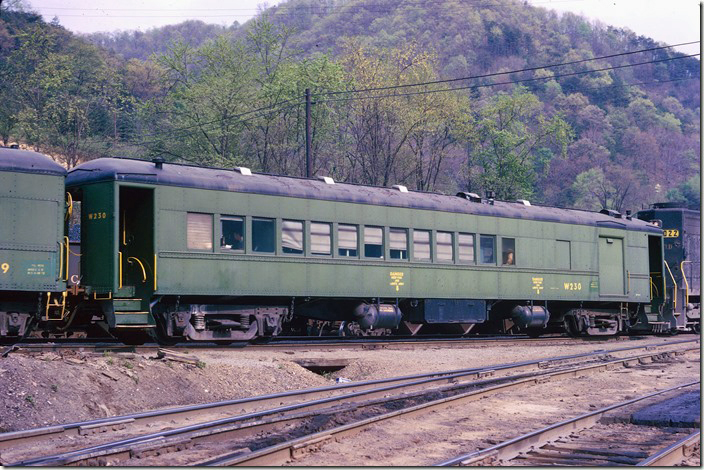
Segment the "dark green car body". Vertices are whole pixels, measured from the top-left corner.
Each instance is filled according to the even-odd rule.
[[[650,273],[662,273],[662,231],[652,224],[615,213],[602,213],[534,206],[524,202],[495,201],[464,194],[456,196],[328,182],[322,180],[251,174],[245,169],[217,169],[125,159],[100,159],[78,166],[67,176],[67,189],[82,202],[81,281],[89,294],[110,304],[104,308],[112,327],[153,327],[157,322],[158,303],[169,304],[170,316],[185,304],[232,305],[277,305],[285,317],[295,305],[302,315],[313,301],[365,302],[400,306],[404,321],[420,323],[483,323],[507,319],[515,306],[552,305],[558,319],[571,309],[605,309],[632,317],[630,323],[661,320],[662,278]],[[307,316],[328,320],[349,320],[349,313],[337,315],[309,307]],[[234,226],[242,228],[242,249],[233,249],[230,230]],[[468,309],[465,302],[481,302]],[[356,247],[350,233],[356,229]]]

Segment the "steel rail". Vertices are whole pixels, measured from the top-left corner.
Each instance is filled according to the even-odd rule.
[[[509,336],[435,337],[408,337],[350,338],[328,337],[276,337],[267,342],[238,342],[225,346],[218,346],[213,343],[189,343],[185,342],[170,346],[172,348],[186,348],[195,350],[206,349],[210,350],[227,351],[246,348],[246,351],[280,349],[313,349],[317,348],[334,349],[397,349],[444,346],[461,347],[470,347],[484,343],[522,342],[533,344],[603,343],[617,341],[647,339],[641,335],[631,337],[613,336],[577,337],[557,336],[533,338],[522,335]],[[19,351],[35,352],[77,349],[92,349],[99,353],[104,351],[137,353],[154,351],[161,347],[157,344],[148,344],[137,346],[124,345],[119,342],[106,339],[97,341],[61,339],[56,339],[49,342],[44,338],[36,341],[28,341],[7,345],[4,353]]]
[[[316,449],[328,442],[357,433],[374,424],[402,416],[409,417],[489,397],[495,394],[568,377],[575,377],[610,370],[619,366],[628,366],[636,364],[660,355],[659,353],[653,353],[616,360],[600,364],[565,370],[536,377],[507,383],[476,391],[472,391],[440,399],[403,409],[387,413],[353,423],[326,430],[261,449],[244,455],[240,452],[233,454],[228,454],[196,463],[203,466],[256,466],[263,465],[268,466],[281,465],[311,449]]]
[[[572,418],[523,435],[484,449],[465,454],[439,463],[434,466],[446,466],[459,465],[463,466],[478,465],[498,465],[502,461],[508,461],[521,454],[560,438],[567,436],[576,431],[591,427],[597,423],[606,413],[659,395],[700,384],[699,380],[651,393]]]
[[[261,422],[268,416],[280,417],[283,413],[300,412],[306,408],[310,411],[323,408],[335,402],[348,403],[386,394],[399,389],[439,380],[437,377],[408,384],[398,384],[365,391],[356,392],[345,395],[330,397],[294,405],[282,406],[268,410],[250,413],[182,427],[93,446],[83,449],[25,460],[11,464],[13,466],[38,465],[54,465],[71,464],[108,455],[128,456],[134,446],[156,443],[157,446],[169,446],[174,439],[183,439],[185,435],[190,435],[195,439],[208,438],[213,439],[211,435],[232,432],[242,434],[241,427],[236,425],[250,421],[254,421],[253,427],[264,426],[269,429],[277,423]],[[645,358],[651,358],[668,354],[652,352],[648,354],[590,366],[585,369],[595,368],[606,370],[609,364],[621,362],[626,363],[637,362]],[[530,383],[546,380],[542,376],[537,379],[529,379]],[[471,384],[455,384],[454,388],[470,385]],[[386,401],[393,401],[404,398],[393,397]],[[511,380],[510,377],[492,380]],[[452,380],[446,376],[441,378],[441,380]],[[289,417],[288,419],[300,419],[300,417]]]
[[[254,397],[230,400],[134,413],[117,416],[4,433],[0,433],[0,450],[8,449],[22,443],[31,443],[62,434],[73,436],[99,429],[122,428],[128,425],[147,423],[179,417],[196,417],[204,411],[216,409],[224,413],[233,410],[250,412],[257,407],[272,404],[281,404],[282,400],[294,401],[336,392],[367,390],[377,386],[401,384],[435,377],[437,381],[451,381],[463,376],[477,375],[477,377],[498,371],[516,371],[534,368],[544,368],[557,364],[594,356],[600,356],[640,350],[651,350],[694,342],[698,342],[698,338],[671,342],[659,345],[651,345],[635,346],[568,355],[482,367],[439,372],[433,372],[359,382],[346,383],[309,389],[302,389]]]
[[[695,448],[700,447],[701,437],[699,429],[688,436],[669,446],[637,464],[636,466],[673,466],[681,462],[686,458],[690,456]]]

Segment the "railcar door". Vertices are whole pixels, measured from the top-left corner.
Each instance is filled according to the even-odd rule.
[[[624,279],[625,271],[623,247],[624,239],[605,236],[599,236],[599,277],[600,295],[613,296],[621,296],[625,294],[625,283]]]
[[[156,267],[154,265],[154,190],[151,188],[120,186],[119,195],[119,220],[118,263],[120,263],[120,274],[121,296],[130,297],[142,300],[142,310],[147,310],[149,300],[155,288]]]

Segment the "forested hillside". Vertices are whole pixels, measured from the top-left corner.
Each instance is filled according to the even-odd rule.
[[[592,23],[577,15],[556,13],[512,0],[290,0],[247,23],[226,28],[194,21],[149,31],[77,36],[18,7],[0,12],[0,137],[53,154],[71,166],[82,160],[110,154],[146,158],[158,155],[174,160],[229,167],[241,164],[263,172],[305,175],[304,89],[312,90],[312,173],[332,176],[337,180],[381,185],[404,184],[414,189],[445,192],[493,190],[502,199],[526,198],[545,204],[593,209],[635,209],[652,202],[677,199],[699,204],[700,155],[699,124],[699,59],[678,53],[634,32]]]

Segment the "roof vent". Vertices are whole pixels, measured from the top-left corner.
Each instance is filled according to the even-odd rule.
[[[622,216],[620,212],[614,210],[608,209],[603,209],[599,212],[602,214],[603,214],[614,217],[615,218],[622,218]]]
[[[251,170],[249,168],[245,167],[235,167],[234,170],[245,176],[251,176],[252,174]]]
[[[157,169],[161,169],[163,168],[163,164],[165,161],[166,160],[162,157],[154,157],[152,160],[152,161]]]
[[[318,180],[325,182],[325,183],[330,185],[335,184],[335,181],[333,179],[333,178],[326,176],[317,176]]]
[[[397,190],[403,193],[408,193],[408,190],[406,186],[402,185],[393,185],[392,188]]]
[[[523,204],[525,206],[531,206],[531,204],[529,200],[523,199],[517,199],[517,202]]]
[[[474,193],[463,192],[459,192],[455,195],[457,196],[466,199],[472,202],[476,202],[481,203],[481,198],[478,194]]]

